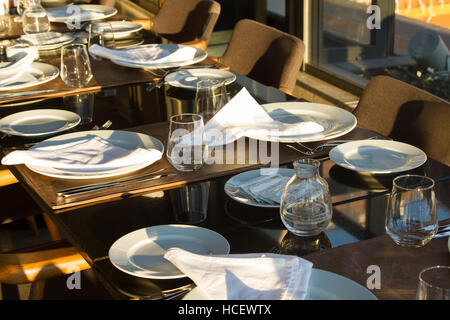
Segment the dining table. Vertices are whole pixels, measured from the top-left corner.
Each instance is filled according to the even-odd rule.
[[[273,253],[299,256],[313,263],[313,268],[323,270],[349,279],[370,291],[378,299],[415,300],[419,271],[426,267],[436,265],[449,265],[448,237],[437,237],[422,248],[407,248],[396,245],[385,232],[385,215],[393,179],[404,172],[373,174],[354,171],[336,165],[329,157],[330,148],[309,156],[292,149],[288,143],[278,143],[279,167],[292,169],[294,161],[306,158],[318,159],[321,163],[319,172],[329,185],[333,210],[332,220],[323,232],[316,236],[302,237],[289,232],[281,221],[279,208],[256,206],[236,201],[223,190],[229,179],[241,173],[271,166],[260,159],[253,161],[248,156],[249,146],[256,142],[244,136],[231,144],[246,146],[238,152],[245,152],[244,162],[206,164],[198,170],[190,172],[177,171],[163,154],[162,159],[149,166],[125,175],[130,177],[144,175],[157,170],[173,174],[157,179],[112,187],[67,198],[59,196],[57,191],[93,183],[109,182],[111,178],[89,179],[62,179],[39,174],[25,165],[8,166],[21,185],[43,211],[56,225],[62,234],[83,256],[97,276],[101,284],[114,299],[145,299],[164,290],[176,288],[191,283],[190,278],[166,279],[149,279],[129,274],[115,267],[109,257],[109,249],[121,237],[139,229],[163,225],[186,224],[210,229],[223,236],[229,242],[231,254],[252,253]],[[108,120],[113,123],[109,129],[139,133],[155,137],[167,147],[170,115],[194,111],[195,90],[173,86],[167,83],[157,86],[150,85],[162,80],[146,70],[118,66],[108,60],[92,61],[94,79],[84,88],[69,88],[58,78],[35,89],[57,88],[50,95],[0,99],[0,118],[22,111],[44,108],[67,109],[63,97],[84,93],[94,96],[92,121],[73,128],[68,132],[91,130]],[[441,224],[448,224],[450,216],[450,170],[448,166],[429,158],[424,164],[407,172],[432,177],[435,181],[438,217]],[[244,87],[259,104],[305,102],[301,97],[294,97],[231,70],[237,79],[226,87],[232,96]],[[179,220],[179,213],[184,202],[179,198],[185,196],[188,188],[199,188],[207,217],[201,221]],[[25,149],[44,139],[4,136],[0,139],[1,157],[13,151]],[[379,139],[389,139],[369,129],[358,126],[338,139],[365,140],[375,136]],[[373,265],[381,269],[381,286],[373,288],[368,285]],[[212,65],[217,62],[207,57],[199,66]],[[44,60],[56,66],[59,58],[55,56]],[[307,145],[316,146],[324,141],[316,141]]]

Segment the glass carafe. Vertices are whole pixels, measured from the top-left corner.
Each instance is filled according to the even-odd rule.
[[[50,31],[50,25],[48,15],[46,11],[42,6],[39,0],[29,0],[26,8],[23,13],[23,30],[25,34],[40,33],[46,32]]]
[[[312,236],[320,234],[330,222],[332,215],[332,208],[328,183],[319,175],[320,162],[312,159],[303,159],[293,162],[295,174],[287,184],[282,195],[280,207],[281,220],[288,230],[298,236]]]

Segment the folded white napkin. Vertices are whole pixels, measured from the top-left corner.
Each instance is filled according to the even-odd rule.
[[[119,60],[132,63],[139,64],[164,63],[188,61],[193,59],[197,50],[193,47],[186,46],[180,47],[173,52],[159,46],[149,46],[137,47],[124,50],[118,50],[110,49],[94,44],[89,48],[89,52],[94,55],[100,57],[113,60]]]
[[[28,41],[34,45],[36,46],[49,45],[68,41],[74,38],[69,34],[64,34],[56,32],[42,32],[44,33],[39,33],[23,35],[20,38],[20,39]]]
[[[150,164],[162,158],[162,154],[159,150],[153,149],[149,150],[140,148],[133,150],[128,150],[113,144],[99,137],[94,136],[74,142],[70,142],[51,146],[47,146],[30,150],[12,152],[3,158],[1,163],[4,165],[28,164],[37,166],[64,169],[103,169],[116,168],[144,163]]]
[[[26,50],[21,50],[19,51],[7,51],[8,59],[9,61],[4,63],[0,63],[0,86],[5,85],[13,81],[20,76],[28,69],[31,64],[37,57],[34,51]]]
[[[204,291],[210,299],[219,300],[297,300],[304,299],[307,293],[312,267],[312,263],[296,256],[273,254],[269,253],[259,254],[239,254],[208,256],[194,254],[179,248],[171,248],[165,253],[164,257],[173,263],[177,268],[194,281],[196,285]]]
[[[244,87],[240,92],[236,95],[220,110],[215,115],[205,126],[206,137],[208,146],[217,146],[230,143],[244,136],[286,136],[308,134],[322,132],[325,128],[321,125],[312,121],[301,121],[293,124],[285,123],[275,120],[271,117],[266,112],[249,93]]]
[[[291,178],[291,177],[276,174],[272,175],[261,175],[251,179],[243,183],[234,185],[230,181],[228,185],[234,188],[239,192],[235,194],[244,196],[247,198],[253,199],[258,202],[264,202],[268,204],[274,204],[272,205],[280,204],[282,194],[286,185]]]
[[[105,15],[102,13],[83,9],[78,6],[62,6],[64,7],[59,7],[47,9],[48,16],[50,21],[54,21],[55,19],[68,18],[69,17],[75,21],[79,19],[81,21],[86,21],[102,19]]]

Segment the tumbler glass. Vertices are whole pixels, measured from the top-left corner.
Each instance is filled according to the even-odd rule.
[[[416,296],[416,299],[421,300],[450,300],[450,266],[435,266],[426,268],[420,272],[419,277],[419,283]]]
[[[201,115],[189,113],[175,115],[170,118],[170,122],[167,149],[167,157],[170,163],[179,171],[192,171],[197,170],[203,166],[203,157],[205,150],[205,133],[203,119]]]
[[[403,175],[394,179],[391,193],[387,210],[385,227],[386,231],[396,244],[409,247],[421,247],[428,243],[435,235],[438,227],[434,186],[434,180],[428,177],[416,175]]]

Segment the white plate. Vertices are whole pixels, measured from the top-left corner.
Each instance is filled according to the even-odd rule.
[[[128,21],[106,21],[111,25],[112,31],[112,33],[106,32],[104,34],[105,38],[110,39],[114,34],[114,39],[116,40],[131,37],[134,33],[138,32],[143,29],[143,25],[139,23]],[[88,26],[84,29],[89,32],[89,26]]]
[[[153,137],[143,134],[126,131],[112,130],[95,130],[91,131],[87,131],[71,133],[62,135],[45,140],[29,149],[31,149],[80,140],[84,139],[87,135],[97,136],[108,141],[113,144],[126,149],[132,150],[137,148],[156,149],[164,153],[164,146],[159,140]],[[70,179],[86,179],[103,178],[115,176],[135,171],[144,168],[150,164],[144,162],[142,163],[129,166],[101,170],[95,169],[90,170],[80,169],[66,169],[43,167],[35,166],[28,164],[26,165],[29,169],[41,174],[57,178]]]
[[[167,250],[174,247],[181,248],[190,252],[198,254],[213,254],[215,255],[228,254],[230,247],[228,241],[221,235],[211,230],[189,225],[161,225],[137,230],[126,235],[117,240],[111,247],[109,251],[109,258],[114,266],[124,272],[138,277],[154,279],[173,279],[186,277],[183,273],[170,262],[163,257]]]
[[[323,126],[325,130],[318,133],[290,136],[281,136],[261,135],[247,136],[250,138],[266,141],[286,143],[299,142],[308,142],[321,141],[335,138],[343,135],[351,131],[356,127],[357,123],[356,117],[351,113],[343,109],[333,106],[321,104],[305,102],[282,102],[261,105],[272,118],[281,122],[290,123],[297,123],[303,121],[313,121]]]
[[[305,299],[308,300],[378,300],[377,297],[364,287],[352,280],[334,273],[318,269],[313,268],[311,274],[308,293]],[[208,298],[206,294],[201,289],[197,287],[185,296],[182,300],[207,300]]]
[[[139,64],[135,63],[127,62],[120,60],[112,59],[111,61],[119,65],[127,67],[138,68],[170,68],[177,67],[194,64],[202,61],[207,58],[207,52],[203,50],[198,48],[194,48],[196,52],[193,59],[188,60],[184,61],[168,62],[159,62],[144,64]],[[169,51],[170,53],[174,52],[185,45],[173,44],[149,44],[140,46],[140,48],[144,47],[148,47],[157,46]]]
[[[421,150],[408,144],[389,140],[362,140],[346,143],[338,146],[332,149],[329,154],[332,161],[338,165],[347,169],[375,174],[387,174],[407,171],[418,167],[425,163],[427,159],[426,154]]]
[[[81,120],[80,116],[76,113],[64,110],[50,109],[39,109],[37,110],[33,110],[16,113],[0,119],[0,131],[10,135],[30,137],[42,137],[58,133],[59,132],[65,131],[78,125]]]
[[[27,40],[26,36],[23,38],[19,38],[16,43],[24,43],[31,46],[35,46],[41,51],[52,50],[57,49],[61,47],[74,41],[76,39],[71,34],[67,33],[61,34],[63,33],[48,32],[50,35],[50,33],[55,35],[56,36],[52,39],[55,39],[53,43],[45,44],[36,44],[36,45],[31,41]]]
[[[236,188],[233,186],[239,185],[264,174],[272,175],[277,174],[282,176],[291,177],[296,173],[293,169],[283,168],[269,169],[271,168],[263,168],[249,171],[238,174],[234,176],[227,181],[224,186],[225,193],[231,198],[241,203],[257,207],[270,208],[279,208],[280,205],[267,204],[258,202],[253,199],[245,197],[245,195],[240,194],[236,192]]]
[[[71,16],[75,14],[75,12],[72,7],[80,7],[81,9],[102,14],[102,16],[94,19],[89,19],[82,16],[79,22],[94,21],[108,18],[115,15],[118,11],[114,8],[109,6],[99,5],[92,5],[86,4],[84,5],[78,5],[58,7],[52,8],[48,8],[47,11],[49,14],[49,20],[52,22],[69,22],[73,24],[77,21]],[[62,12],[62,11],[66,13],[66,16],[51,17],[52,12]]]
[[[236,75],[228,71],[209,68],[197,68],[199,69],[181,70],[169,74],[165,78],[166,83],[172,86],[196,90],[197,86],[197,82],[203,80],[215,80],[224,81],[226,85],[227,85],[235,81]]]
[[[0,91],[5,91],[16,90],[30,87],[42,84],[50,81],[58,77],[59,73],[59,69],[53,65],[42,63],[37,62],[33,62],[27,70],[19,77],[15,79],[11,82],[0,86]]]

